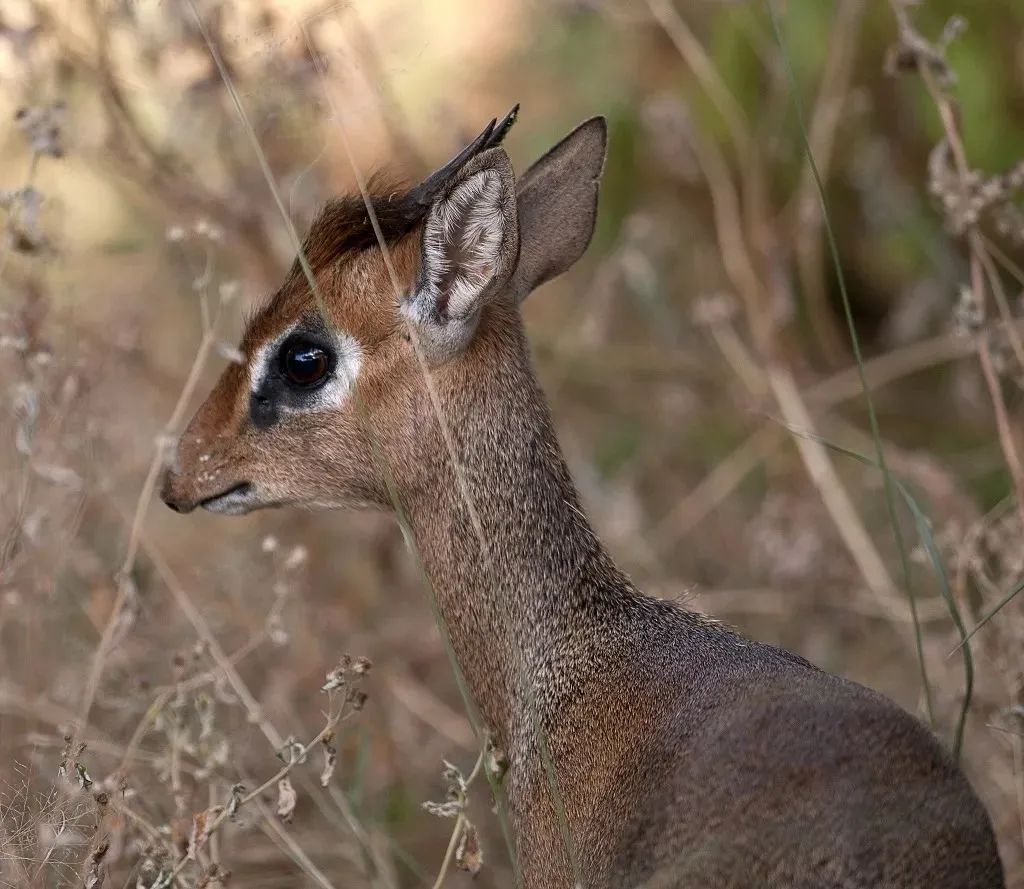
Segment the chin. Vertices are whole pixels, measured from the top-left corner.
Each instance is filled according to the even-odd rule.
[[[261,496],[253,486],[248,485],[208,499],[200,504],[202,508],[212,513],[229,516],[242,516],[258,510],[286,508],[292,508],[312,512],[322,512],[342,510],[357,510],[380,509],[380,505],[367,499],[352,499],[345,497],[334,499],[325,499],[285,498],[270,500]]]
[[[209,512],[220,515],[231,516],[242,516],[259,509],[264,508],[261,505],[230,501],[225,499],[220,499],[207,503],[203,503],[202,508]]]

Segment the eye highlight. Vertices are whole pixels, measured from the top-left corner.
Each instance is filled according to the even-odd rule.
[[[333,360],[331,354],[319,345],[307,340],[296,340],[285,344],[280,353],[280,370],[283,377],[294,387],[305,389],[312,388],[322,383],[331,372]]]

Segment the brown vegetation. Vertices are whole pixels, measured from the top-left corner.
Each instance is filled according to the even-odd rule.
[[[0,9],[0,210],[0,392],[0,886],[216,886],[231,872],[236,885],[401,886],[455,884],[454,863],[479,872],[478,885],[510,885],[510,859],[480,775],[501,769],[478,750],[419,576],[390,520],[372,515],[175,516],[151,501],[167,445],[233,349],[243,312],[279,282],[293,254],[283,212],[301,233],[320,204],[387,160],[411,179],[517,100],[524,109],[507,147],[520,163],[589,113],[609,114],[612,140],[598,236],[584,264],[531,299],[526,312],[540,374],[585,501],[616,556],[648,593],[676,598],[890,695],[956,746],[963,709],[962,764],[994,817],[1010,886],[1024,886],[1024,597],[1022,429],[1024,236],[1019,95],[1024,94],[1024,17],[1006,1],[962,24],[955,3],[772,2],[506,3],[371,4],[24,2]],[[864,355],[858,370],[843,307],[846,300]],[[420,801],[437,798],[443,759],[449,798],[425,813]],[[806,163],[797,100],[817,170]]]

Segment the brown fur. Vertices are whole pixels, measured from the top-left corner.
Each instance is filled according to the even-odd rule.
[[[508,798],[526,887],[572,886],[575,867],[587,888],[648,886],[663,889],[882,887],[897,889],[994,889],[1004,884],[990,824],[966,780],[928,730],[881,695],[821,671],[793,654],[745,639],[693,612],[642,595],[615,566],[584,517],[529,358],[517,301],[536,284],[571,264],[590,240],[604,140],[603,128],[590,121],[523,179],[555,184],[519,193],[523,249],[533,251],[502,286],[487,291],[468,341],[431,373],[487,544],[482,552],[379,250],[324,250],[316,272],[333,323],[359,340],[366,354],[355,398],[334,412],[290,415],[274,428],[257,430],[247,420],[248,381],[243,368],[230,367],[181,440],[177,465],[166,480],[164,499],[182,511],[242,480],[254,484],[262,505],[368,504],[390,509],[386,473],[391,473],[462,671],[485,722],[509,756]],[[314,306],[308,286],[293,276],[245,333],[247,354]],[[419,228],[415,226],[391,245],[401,282],[411,292],[422,275]],[[571,853],[565,849],[536,726],[546,739],[571,837]],[[377,463],[374,439],[388,471]]]

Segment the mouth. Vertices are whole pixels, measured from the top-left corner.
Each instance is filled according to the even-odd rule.
[[[198,505],[210,512],[226,515],[242,515],[256,508],[258,504],[253,485],[247,482],[242,482],[223,492],[200,501]]]

